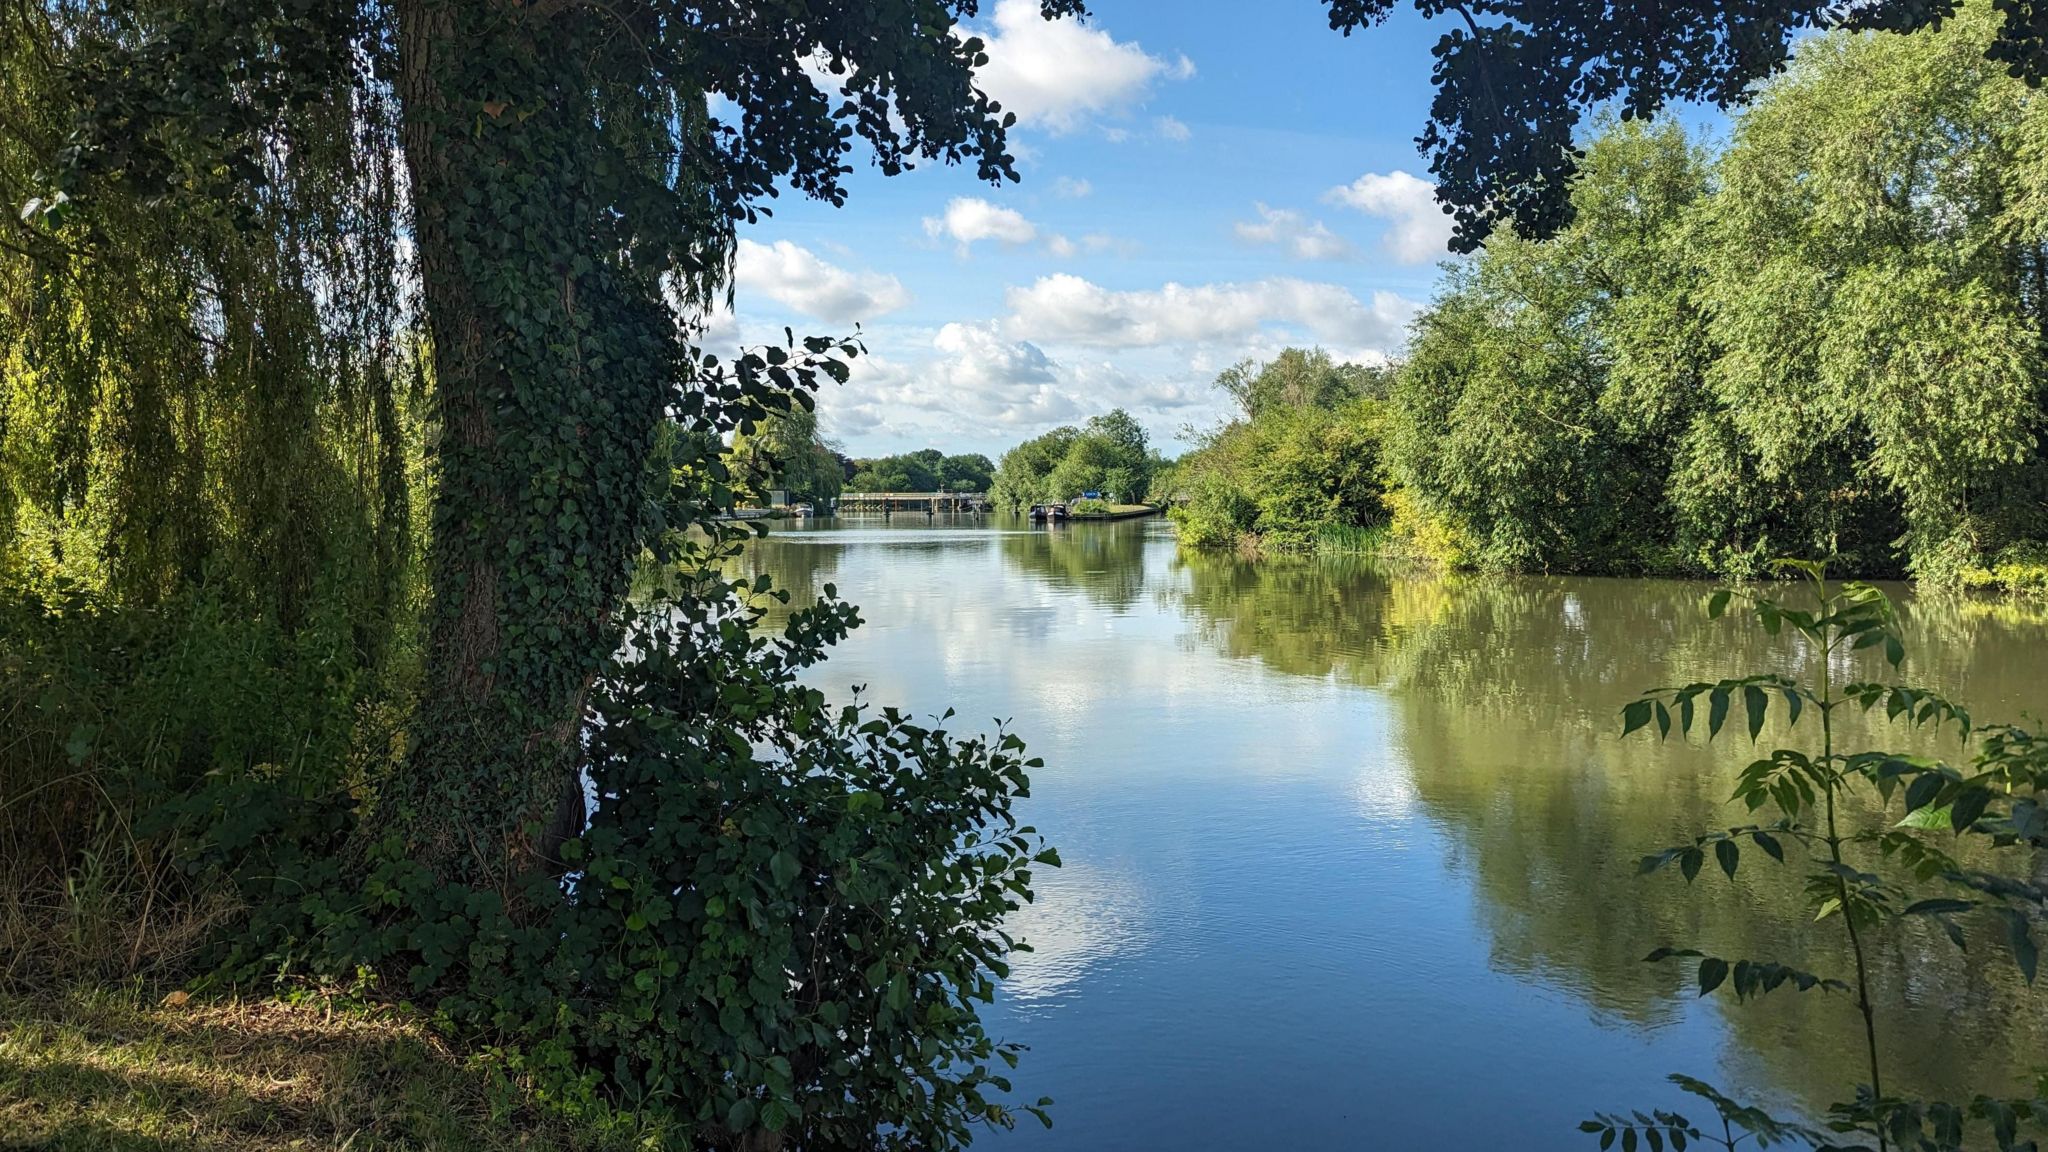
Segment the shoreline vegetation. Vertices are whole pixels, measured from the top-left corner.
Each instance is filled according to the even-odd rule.
[[[1801,47],[1791,69],[1736,115],[1725,146],[1708,149],[1675,124],[1603,119],[1588,140],[1568,224],[1547,240],[1497,233],[1479,255],[1448,265],[1438,296],[1414,321],[1405,357],[1380,367],[1336,362],[1324,352],[1290,349],[1264,364],[1243,363],[1217,379],[1238,408],[1162,476],[1187,548],[1263,555],[1383,548],[1454,570],[1749,580],[1780,556],[1829,556],[1843,576],[2032,595],[2048,591],[2048,286],[2048,116],[1986,53],[1998,23],[1987,5],[1911,38],[1834,36]]]

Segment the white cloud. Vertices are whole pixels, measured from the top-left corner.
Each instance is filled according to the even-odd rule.
[[[1092,183],[1085,179],[1062,176],[1055,180],[1051,188],[1055,195],[1065,199],[1079,199],[1087,197],[1093,193]]]
[[[786,240],[765,244],[741,238],[736,250],[735,271],[737,294],[742,298],[755,291],[789,308],[815,318],[839,324],[868,319],[899,309],[909,302],[910,294],[894,276],[865,272],[853,272],[824,261],[809,250]]]
[[[1297,211],[1272,208],[1262,202],[1254,205],[1260,220],[1239,222],[1234,226],[1237,237],[1249,243],[1280,246],[1298,260],[1331,260],[1347,258],[1354,253],[1350,243],[1332,232],[1319,220],[1310,220]]]
[[[1161,372],[1090,355],[1055,358],[1034,341],[1015,338],[997,322],[951,323],[921,335],[905,330],[890,353],[857,358],[848,384],[821,393],[819,411],[827,433],[861,446],[925,443],[995,451],[1058,424],[1075,422],[1117,406],[1132,411],[1159,435],[1187,418],[1185,409],[1215,401],[1206,379],[1196,380],[1175,369]],[[889,332],[870,332],[870,347],[888,341]]]
[[[1190,139],[1192,134],[1188,125],[1173,116],[1156,117],[1155,126],[1161,137],[1177,142],[1184,142]]]
[[[930,354],[910,362],[873,356],[857,359],[848,385],[825,395],[821,409],[835,434],[857,434],[884,429],[899,431],[922,427],[958,438],[964,425],[1048,425],[1072,418],[1082,411],[1074,396],[1061,386],[1056,364],[1033,342],[1007,339],[993,324],[948,323],[929,339]]]
[[[1446,255],[1454,224],[1435,199],[1435,185],[1398,169],[1390,174],[1365,174],[1351,184],[1331,189],[1324,198],[1390,222],[1381,242],[1392,256],[1404,263],[1419,264],[1439,259]]]
[[[1071,274],[1056,274],[1008,291],[1006,330],[1017,339],[1120,348],[1246,341],[1271,326],[1303,332],[1315,339],[1341,345],[1386,348],[1396,344],[1418,306],[1395,293],[1377,292],[1369,305],[1340,285],[1282,277],[1251,282],[1196,285],[1169,283],[1154,291],[1113,291]]]
[[[980,198],[960,197],[951,200],[942,216],[924,218],[925,233],[935,239],[946,237],[956,242],[963,254],[977,241],[992,240],[1011,245],[1031,243],[1039,235],[1036,226],[1015,210],[998,206]]]
[[[1137,43],[1116,41],[1107,31],[1086,26],[1073,19],[1043,20],[1036,0],[998,0],[993,15],[994,30],[983,35],[989,63],[978,72],[978,84],[1026,126],[1041,127],[1057,133],[1073,131],[1098,116],[1124,113],[1142,103],[1158,78],[1184,79],[1194,74],[1194,66],[1184,55],[1173,62],[1148,54]]]

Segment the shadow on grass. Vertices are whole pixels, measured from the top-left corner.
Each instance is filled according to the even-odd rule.
[[[601,1143],[561,1121],[520,1107],[512,1087],[453,1054],[421,1025],[392,1011],[285,1004],[278,1001],[159,1003],[135,990],[80,989],[28,999],[0,997],[0,1148],[138,1152],[198,1149],[414,1149],[453,1152],[503,1148],[596,1149]]]

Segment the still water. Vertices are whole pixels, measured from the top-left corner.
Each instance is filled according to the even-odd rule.
[[[834,583],[867,621],[814,677],[820,686],[929,714],[956,708],[955,729],[1007,721],[1045,761],[1024,811],[1061,851],[1066,867],[1037,873],[1039,899],[1012,924],[1030,942],[991,1017],[993,1035],[1031,1046],[1016,1080],[1026,1097],[1054,1096],[1054,1128],[984,1136],[982,1145],[1024,1149],[1591,1148],[1574,1126],[1595,1109],[1674,1107],[1701,1121],[1710,1111],[1663,1079],[1680,1071],[1809,1115],[1862,1079],[1847,998],[1781,991],[1755,1004],[1693,997],[1677,968],[1641,962],[1659,944],[1782,961],[1833,976],[1848,971],[1833,936],[1808,933],[1796,908],[1799,870],[1747,864],[1739,881],[1634,875],[1637,858],[1704,829],[1749,822],[1723,802],[1749,747],[1745,735],[1707,749],[1619,738],[1618,708],[1644,687],[1799,666],[1794,643],[1700,611],[1703,586],[1673,582],[1532,578],[1489,580],[1390,575],[1358,562],[1245,562],[1179,557],[1170,527],[1158,520],[1055,528],[904,517],[778,530],[743,561],[800,593]],[[1872,979],[1888,1024],[1888,1089],[1959,1094],[2017,1091],[2048,1064],[2048,1001],[2027,996],[1986,933],[1965,957],[1937,936],[1881,947]],[[1908,602],[1908,679],[1959,695],[1984,720],[2048,714],[2048,621],[1987,603]]]

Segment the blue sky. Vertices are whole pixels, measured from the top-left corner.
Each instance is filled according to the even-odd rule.
[[[1040,21],[1035,0],[994,0],[971,27],[990,43],[983,87],[1021,117],[1012,139],[1023,181],[994,188],[966,170],[931,164],[893,179],[859,166],[844,209],[785,195],[772,218],[744,232],[738,260],[735,315],[714,325],[713,343],[764,341],[783,328],[837,335],[860,323],[870,355],[819,400],[825,434],[856,456],[926,447],[991,454],[1051,427],[1120,406],[1137,415],[1168,455],[1180,452],[1179,429],[1213,423],[1224,413],[1210,382],[1222,367],[1294,344],[1318,344],[1347,359],[1397,354],[1407,321],[1430,294],[1448,230],[1413,144],[1431,98],[1428,49],[1440,32],[1407,11],[1386,26],[1346,38],[1329,30],[1322,0],[1096,0],[1088,23]]]

